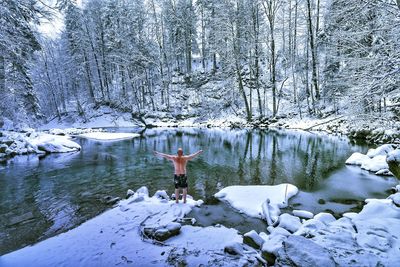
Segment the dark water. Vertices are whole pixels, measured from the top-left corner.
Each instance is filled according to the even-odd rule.
[[[143,185],[147,186],[151,194],[160,189],[165,189],[169,193],[173,193],[172,174],[174,169],[168,161],[154,157],[152,151],[156,150],[168,153],[176,153],[177,147],[182,147],[185,153],[192,153],[200,149],[204,150],[203,154],[188,164],[189,192],[194,198],[201,198],[208,204],[214,204],[215,200],[212,196],[221,188],[231,185],[272,185],[286,182],[294,184],[302,191],[291,202],[291,207],[305,209],[314,212],[329,210],[338,214],[360,208],[364,199],[370,197],[386,197],[388,188],[396,184],[397,179],[379,177],[355,167],[344,166],[344,161],[355,151],[366,152],[367,147],[352,144],[345,138],[323,136],[301,132],[275,131],[235,131],[215,129],[159,129],[146,131],[142,137],[131,140],[108,142],[102,142],[76,138],[82,147],[82,151],[75,153],[49,155],[40,160],[35,156],[18,156],[5,165],[0,165],[0,255],[65,231],[93,217],[111,207],[105,200],[107,196],[124,198],[128,188],[135,190]],[[205,224],[217,221],[233,226],[249,219],[230,216],[226,207],[220,204],[214,207],[207,205],[201,210],[197,210],[200,221],[208,216],[210,219],[199,223]],[[136,131],[133,129],[119,129],[119,131]]]

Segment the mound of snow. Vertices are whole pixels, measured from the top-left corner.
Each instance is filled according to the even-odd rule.
[[[38,136],[31,138],[27,139],[27,141],[30,145],[38,150],[44,151],[48,153],[57,153],[70,152],[77,151],[81,149],[81,146],[75,142],[71,141],[68,136],[60,136],[48,134],[39,134]]]
[[[361,166],[361,168],[372,172],[377,172],[381,170],[387,169],[389,168],[387,163],[386,160],[386,155],[379,155],[364,162],[363,163]]]
[[[135,138],[140,136],[139,134],[135,133],[118,133],[100,132],[92,132],[88,133],[80,134],[79,137],[103,141],[113,141],[117,140],[130,139]]]
[[[367,156],[371,158],[373,158],[380,155],[383,156],[381,155],[385,156],[394,150],[393,145],[391,144],[386,144],[381,146],[380,146],[375,149],[369,149],[367,153]]]
[[[271,205],[276,205],[279,207],[286,207],[289,199],[298,193],[298,189],[296,186],[289,184],[281,184],[272,186],[264,185],[238,186],[231,186],[224,188],[215,194],[215,197],[227,201],[231,206],[240,211],[252,217],[262,217],[263,211],[262,206],[265,201],[269,198]]]
[[[352,165],[358,165],[360,166],[367,161],[371,160],[370,159],[368,156],[358,152],[354,152],[346,161],[345,164]]]
[[[400,148],[397,149],[392,151],[388,153],[387,158],[386,157],[387,162],[399,162],[400,164]]]

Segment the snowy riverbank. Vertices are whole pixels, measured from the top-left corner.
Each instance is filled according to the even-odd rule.
[[[142,266],[152,266],[185,264],[190,266],[207,265],[236,266],[264,264],[267,262],[276,266],[298,265],[305,266],[394,266],[400,259],[398,252],[400,248],[400,186],[396,186],[396,192],[385,199],[367,199],[364,207],[360,213],[346,213],[343,217],[338,219],[327,213],[313,214],[303,210],[294,210],[289,213],[278,214],[277,221],[261,232],[250,231],[241,236],[236,229],[229,229],[219,225],[207,227],[192,226],[193,219],[184,217],[194,207],[203,205],[201,200],[196,201],[189,198],[187,204],[175,204],[164,191],[158,191],[150,198],[146,187],[141,187],[135,192],[128,190],[129,198],[121,201],[112,209],[65,233],[0,257],[0,266],[58,266],[62,265],[75,266],[107,266],[131,263]],[[285,201],[298,190],[291,185],[278,185],[276,186],[229,187],[223,189],[216,195],[227,199],[234,206],[251,216],[259,216],[258,212],[264,214],[263,218],[273,215],[274,209],[265,210],[262,203],[244,202],[244,196],[249,196],[249,191],[254,191],[258,198],[264,197],[272,200],[266,204]]]
[[[0,162],[4,162],[17,155],[36,154],[40,156],[50,153],[60,153],[75,152],[81,150],[81,146],[71,139],[79,137],[91,139],[99,141],[115,141],[139,137],[141,135],[134,133],[118,133],[102,132],[102,129],[79,129],[73,128],[61,129],[55,128],[45,132],[36,131],[29,128],[19,132],[9,131],[0,131]]]

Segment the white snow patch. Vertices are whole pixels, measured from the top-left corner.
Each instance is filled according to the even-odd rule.
[[[387,163],[386,160],[386,155],[379,155],[366,161],[361,165],[361,169],[364,169],[373,172],[377,172],[381,170],[387,169],[389,168]]]
[[[47,151],[45,152],[54,153],[71,152],[80,150],[81,149],[80,145],[74,142],[69,139],[71,137],[67,136],[61,136],[41,133],[36,136],[32,138],[28,138],[27,141],[30,145],[38,150]]]
[[[310,219],[314,217],[314,214],[308,211],[304,210],[293,210],[292,212],[294,216],[296,216],[302,218]]]
[[[135,138],[140,136],[139,134],[135,133],[119,133],[101,132],[92,132],[88,133],[80,134],[79,137],[80,137],[97,140],[102,141],[113,141],[126,139],[130,139]]]
[[[370,160],[370,158],[368,156],[358,152],[355,152],[347,159],[345,163],[351,165],[360,165],[360,166],[365,163],[365,162]]]
[[[271,205],[277,205],[282,208],[287,206],[288,200],[293,196],[297,194],[298,190],[296,186],[289,184],[281,184],[272,186],[264,185],[238,186],[231,186],[224,188],[215,194],[215,197],[222,199],[228,202],[231,206],[240,211],[243,212],[252,217],[262,217],[263,212],[262,207],[263,203],[269,198]]]
[[[392,151],[388,153],[387,158],[386,157],[387,162],[399,162],[400,164],[400,148],[396,148],[398,149]]]
[[[386,156],[386,155],[394,150],[392,144],[385,144],[380,146],[375,149],[369,149],[367,153],[367,156],[371,158],[373,158],[380,155],[381,156]]]

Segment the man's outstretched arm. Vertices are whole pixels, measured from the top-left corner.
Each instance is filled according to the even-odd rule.
[[[192,159],[198,155],[203,152],[203,150],[199,150],[199,151],[193,154],[186,156],[186,159],[190,160],[191,159]]]
[[[165,154],[160,152],[154,151],[154,155],[162,157],[167,159],[171,160],[175,157],[173,155]]]

